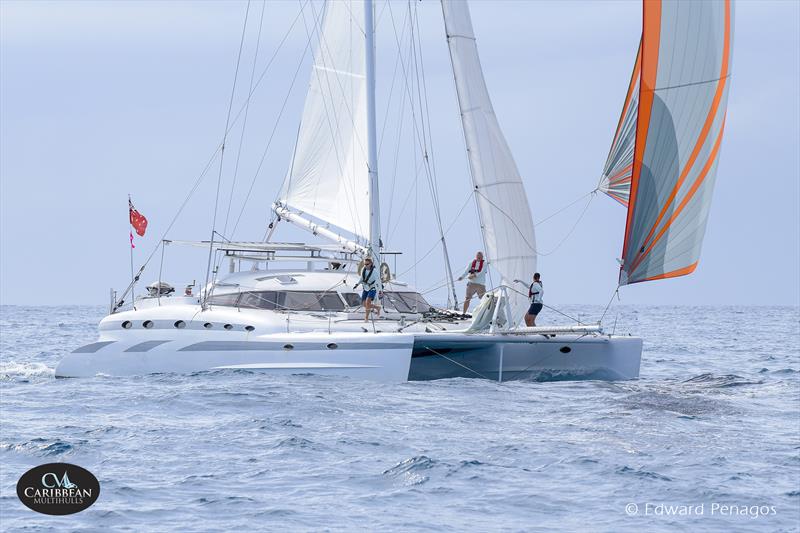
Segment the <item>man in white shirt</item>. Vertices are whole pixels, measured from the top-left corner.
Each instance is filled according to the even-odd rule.
[[[359,281],[354,287],[356,290],[360,284],[363,288],[361,300],[365,308],[365,322],[369,321],[371,311],[374,309],[376,318],[380,318],[380,307],[376,300],[382,288],[381,286],[379,269],[374,266],[372,258],[368,257],[364,261],[364,265],[361,271]]]
[[[540,273],[536,272],[533,276],[533,282],[529,287],[529,296],[531,303],[527,313],[524,318],[527,327],[535,327],[536,325],[535,321],[537,316],[543,308],[543,286],[540,277]]]
[[[476,294],[480,300],[486,292],[485,282],[487,267],[482,251],[478,251],[474,260],[469,263],[465,271],[458,279],[459,282],[466,277],[468,280],[466,288],[466,294],[463,306],[463,314],[467,313],[470,301]]]

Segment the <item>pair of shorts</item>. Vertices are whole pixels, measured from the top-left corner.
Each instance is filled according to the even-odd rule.
[[[479,298],[483,297],[486,291],[485,285],[468,282],[466,288],[466,301],[471,300],[476,293]]]
[[[362,294],[361,299],[362,303],[368,298],[374,301],[376,297],[377,293],[377,289],[372,289],[368,291],[366,290],[362,291]]]
[[[543,303],[532,303],[529,308],[528,310],[528,314],[534,316],[538,315],[541,311],[543,307]]]

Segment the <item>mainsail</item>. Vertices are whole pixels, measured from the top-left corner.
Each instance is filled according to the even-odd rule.
[[[450,53],[474,190],[489,264],[502,276],[501,283],[514,289],[509,292],[513,316],[519,319],[527,297],[519,292],[526,290],[522,285],[515,285],[514,280],[529,280],[536,267],[535,234],[527,196],[518,170],[494,112],[485,82],[479,58],[468,5],[465,0],[442,0],[445,26]]]
[[[331,225],[346,231],[366,242],[369,235],[370,211],[367,157],[367,88],[365,70],[364,0],[339,0],[326,3],[324,20],[319,29],[319,39],[293,160],[279,196],[281,206],[311,216],[324,224]],[[319,28],[308,28],[310,34]]]
[[[686,275],[694,271],[698,262],[707,221],[724,127],[731,68],[733,17],[731,0],[688,2],[677,0],[645,0],[644,5],[644,22],[640,56],[638,108],[634,117],[636,123],[629,200],[619,285]]]

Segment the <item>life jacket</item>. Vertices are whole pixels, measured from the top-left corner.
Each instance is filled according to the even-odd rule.
[[[374,265],[368,270],[364,267],[361,274],[362,278],[362,282],[364,286],[370,288],[374,287],[376,282],[369,283],[368,280],[372,275],[375,269]]]
[[[484,260],[482,260],[478,261],[477,259],[472,261],[470,269],[474,273],[482,272],[484,264]],[[480,265],[477,267],[476,269],[476,265]]]
[[[539,285],[543,287],[543,286],[540,280],[539,282],[533,282],[529,287],[529,292],[528,296],[529,298],[533,298],[534,296],[534,294],[539,294],[539,291],[536,293],[533,292],[533,286],[535,283],[539,283]]]

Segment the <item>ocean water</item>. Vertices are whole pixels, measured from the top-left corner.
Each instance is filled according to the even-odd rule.
[[[495,382],[467,379],[388,384],[315,376],[276,377],[241,371],[122,378],[54,379],[53,368],[65,353],[96,338],[96,325],[105,310],[99,307],[3,307],[0,323],[0,523],[2,530],[190,531],[263,530],[320,531],[358,530],[379,531],[662,531],[800,531],[800,310],[796,307],[617,307],[610,313],[618,331],[642,335],[645,341],[640,380],[625,382]],[[97,503],[79,514],[59,517],[38,514],[21,505],[14,490],[19,476],[34,465],[64,461],[84,466],[98,477],[102,489]],[[564,306],[566,313],[596,318],[602,310],[593,306]]]

